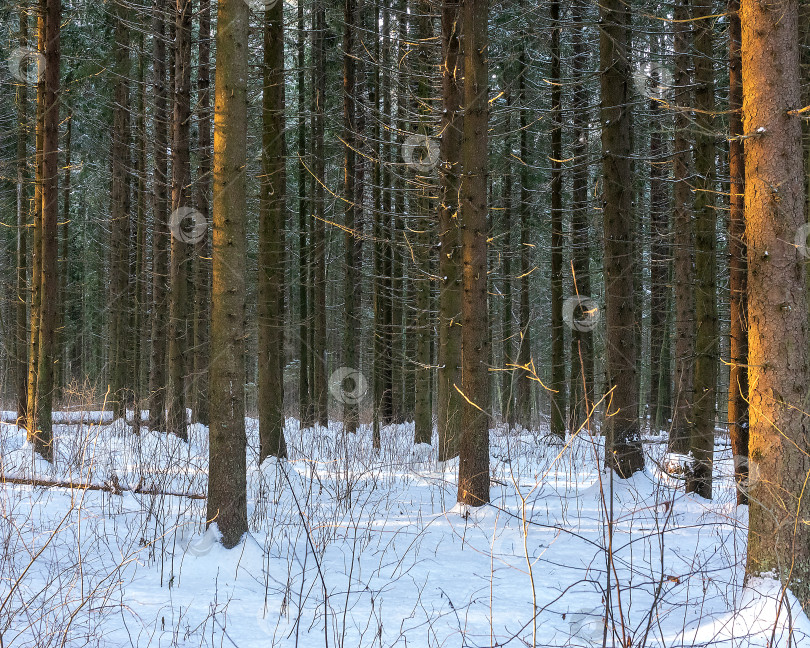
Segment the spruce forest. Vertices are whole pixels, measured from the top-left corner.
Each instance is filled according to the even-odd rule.
[[[389,647],[788,648],[810,646],[810,8],[808,0],[76,0],[1,0],[0,25],[0,647],[177,646]]]

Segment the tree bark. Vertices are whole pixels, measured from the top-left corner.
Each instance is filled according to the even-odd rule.
[[[783,0],[769,4],[745,0],[741,4],[741,44],[745,149],[745,206],[748,270],[749,376],[750,393],[749,540],[746,570],[749,575],[776,573],[786,587],[790,587],[805,609],[810,605],[810,527],[804,523],[810,516],[810,502],[804,494],[810,462],[810,445],[806,431],[808,335],[805,259],[794,242],[805,223],[800,118],[790,112],[801,108],[797,0]]]
[[[213,286],[211,320],[211,356],[210,375],[211,421],[209,436],[209,477],[207,521],[217,523],[224,547],[233,548],[247,531],[245,403],[244,399],[245,277],[246,240],[245,235],[246,203],[244,170],[247,160],[248,5],[242,0],[220,0],[218,4],[214,109],[213,198]]]
[[[638,416],[638,392],[636,384],[637,341],[635,331],[635,302],[632,264],[627,263],[633,256],[634,238],[634,213],[632,201],[630,118],[628,35],[629,8],[619,0],[607,0],[601,4],[600,59],[603,188],[602,205],[604,228],[604,262],[606,309],[606,354],[607,404],[606,465],[624,479],[644,467]]]
[[[459,455],[458,501],[470,506],[478,506],[489,502],[489,384],[488,367],[490,342],[488,328],[487,257],[488,87],[488,47],[487,36],[488,0],[461,0],[464,67],[464,121],[462,146],[461,211],[462,232],[461,241],[462,275],[462,390],[464,398]]]
[[[20,82],[16,88],[17,119],[18,123],[17,140],[17,196],[16,267],[15,332],[15,355],[16,361],[15,380],[17,423],[18,427],[24,427],[27,419],[28,393],[28,335],[27,306],[29,299],[27,284],[27,264],[28,230],[30,215],[30,199],[28,163],[28,90],[25,82]],[[23,48],[28,47],[28,7],[23,3],[19,12],[19,46]]]
[[[284,436],[284,247],[286,186],[284,118],[285,97],[284,86],[284,58],[283,3],[277,1],[265,13],[264,36],[264,71],[261,192],[260,199],[258,303],[257,309],[258,329],[258,390],[260,462],[269,456],[286,457],[286,445]]]

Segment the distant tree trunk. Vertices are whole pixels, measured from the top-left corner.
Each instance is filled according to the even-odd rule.
[[[110,274],[109,286],[110,290],[110,374],[109,378],[110,398],[115,419],[124,417],[128,399],[127,395],[128,381],[127,352],[130,339],[128,324],[131,305],[128,292],[129,268],[130,204],[128,187],[130,132],[129,109],[129,12],[123,3],[117,2],[115,6],[114,21],[115,40],[114,45],[114,99],[111,152],[111,173]]]
[[[394,422],[393,399],[393,354],[394,350],[393,319],[393,261],[394,253],[393,244],[394,236],[391,227],[392,199],[392,182],[390,161],[392,156],[391,135],[390,130],[385,128],[381,143],[381,162],[383,166],[381,171],[382,195],[381,231],[386,240],[383,250],[381,284],[383,330],[381,334],[382,356],[381,370],[382,376],[381,422],[386,426]],[[390,0],[382,0],[383,11],[381,28],[382,34],[382,45],[381,60],[384,71],[391,69],[392,63],[391,23],[390,19],[391,11]],[[392,113],[391,75],[385,74],[381,77],[382,119],[389,120]]]
[[[463,174],[460,188],[462,232],[461,240],[462,278],[462,390],[465,400],[462,411],[462,423],[459,453],[458,501],[471,506],[478,506],[489,502],[489,381],[488,371],[489,349],[487,278],[487,236],[488,108],[488,51],[487,44],[488,0],[462,0],[461,13],[465,78],[464,83],[464,119],[462,149]]]
[[[196,245],[195,253],[194,330],[194,415],[197,422],[208,426],[210,419],[208,386],[209,356],[209,326],[211,278],[211,254],[209,233],[207,232]],[[197,79],[198,165],[195,207],[206,222],[210,222],[211,150],[210,94],[210,76],[211,0],[200,0]]]
[[[68,355],[66,350],[65,335],[69,261],[68,251],[71,198],[71,159],[72,127],[73,119],[72,110],[68,109],[65,119],[66,125],[64,153],[62,200],[62,223],[60,228],[59,243],[61,250],[59,254],[59,293],[57,311],[56,337],[55,344],[56,349],[54,391],[57,402],[61,402],[66,376]]]
[[[16,88],[17,119],[18,123],[17,138],[17,208],[16,257],[15,350],[16,365],[15,380],[17,423],[18,427],[24,427],[27,418],[28,380],[28,333],[27,310],[28,297],[27,282],[27,247],[30,204],[28,161],[28,93],[26,83],[20,82]],[[22,4],[19,13],[19,47],[28,47],[28,10],[26,4]]]
[[[437,398],[438,402],[438,456],[440,461],[445,461],[458,455],[458,445],[461,434],[461,414],[463,401],[457,389],[461,387],[461,260],[459,218],[459,195],[461,168],[461,151],[463,131],[462,92],[463,60],[460,54],[460,0],[444,0],[442,8],[442,86],[443,106],[441,127],[440,160],[441,203],[439,211],[439,272],[442,283],[439,299],[439,345]]]
[[[147,65],[144,30],[149,27],[145,24],[146,16],[139,15],[139,21],[143,22],[137,36],[137,53],[138,59],[136,89],[135,159],[136,187],[136,208],[134,285],[132,314],[133,318],[133,370],[132,374],[135,412],[134,411],[135,430],[140,430],[141,411],[144,406],[144,350],[148,345],[148,336],[146,322],[148,322],[146,243],[147,217],[147,130],[146,126],[147,112],[147,86],[145,82],[145,73]]]
[[[745,0],[741,3],[743,107],[743,123],[745,138],[745,204],[748,272],[749,377],[750,393],[750,472],[758,478],[750,485],[748,556],[746,570],[749,575],[777,574],[785,586],[789,587],[806,610],[810,603],[810,528],[805,522],[810,516],[810,502],[805,495],[810,453],[807,429],[808,339],[805,258],[793,242],[805,224],[800,117],[794,112],[801,107],[797,0],[785,0],[769,5]]]
[[[355,371],[360,371],[358,350],[359,302],[359,266],[361,262],[360,243],[357,227],[360,198],[356,189],[357,173],[356,83],[355,59],[357,55],[355,44],[355,29],[357,0],[344,0],[343,81],[343,129],[344,151],[344,252],[345,256],[343,364]],[[345,398],[343,405],[343,427],[346,432],[355,433],[359,424],[359,410],[356,398]],[[354,392],[356,385],[343,385],[347,392]]]
[[[513,250],[517,242],[512,233],[515,209],[513,179],[513,140],[511,136],[512,120],[510,119],[513,105],[510,84],[505,84],[503,92],[506,110],[504,142],[504,160],[505,166],[503,182],[503,222],[504,232],[502,252],[503,256],[503,306],[501,315],[503,346],[501,396],[501,408],[502,420],[511,429],[514,424],[514,366],[516,359],[514,354],[513,297]]]
[[[313,144],[313,156],[314,188],[313,197],[313,287],[314,299],[312,307],[314,320],[313,351],[314,358],[313,387],[316,420],[322,426],[328,426],[328,397],[326,351],[326,257],[325,214],[325,194],[324,190],[325,174],[324,147],[326,66],[325,55],[325,32],[327,28],[325,14],[324,0],[315,0],[313,11],[314,24],[312,37],[313,65],[313,102],[311,135]]]
[[[532,368],[530,307],[531,241],[530,167],[529,134],[529,112],[527,96],[528,57],[525,40],[528,36],[525,32],[521,34],[518,59],[518,92],[520,136],[520,301],[519,315],[520,335],[516,375],[516,419],[518,424],[527,430],[531,424],[532,403],[531,374]],[[526,8],[525,0],[521,0],[521,7]]]
[[[59,125],[61,0],[44,0],[44,49],[45,65],[43,99],[42,198],[42,224],[41,309],[40,313],[37,400],[36,410],[38,426],[35,430],[33,444],[37,452],[48,461],[54,461],[52,418],[56,313],[59,286],[58,269],[59,162],[58,157],[58,131]]]
[[[298,162],[297,166],[299,251],[298,284],[299,320],[298,334],[299,362],[298,399],[300,425],[305,428],[313,426],[313,405],[311,401],[310,372],[312,361],[310,357],[309,332],[312,326],[311,308],[309,301],[311,267],[308,240],[308,205],[306,189],[308,177],[305,165],[307,136],[306,129],[306,95],[305,76],[306,70],[304,0],[298,0],[297,17],[298,26],[297,45],[297,74],[298,96],[297,136]]]
[[[260,463],[269,456],[287,457],[284,435],[284,270],[286,178],[285,165],[284,109],[285,105],[284,70],[283,3],[277,2],[265,11],[264,32],[264,60],[261,198],[260,203],[258,302],[257,310],[258,328],[258,395],[260,450]]]
[[[674,11],[674,49],[675,53],[674,92],[675,120],[673,162],[673,197],[675,313],[674,394],[669,440],[669,450],[683,455],[688,452],[690,435],[689,424],[693,391],[693,377],[695,346],[694,298],[692,288],[693,266],[693,232],[691,210],[692,193],[689,181],[691,150],[688,134],[690,121],[688,112],[691,101],[689,65],[690,31],[688,0],[676,0]]]
[[[369,104],[373,112],[373,149],[372,156],[377,160],[373,168],[373,202],[374,216],[372,233],[374,242],[373,255],[373,267],[372,306],[374,315],[373,334],[373,449],[381,449],[381,428],[383,421],[383,403],[385,396],[385,383],[384,379],[386,358],[385,332],[386,318],[384,287],[383,279],[386,252],[384,222],[382,207],[382,161],[383,148],[381,140],[382,132],[381,121],[383,117],[380,103],[382,56],[380,25],[380,2],[375,2],[373,24],[374,45],[373,52],[374,60],[380,64],[373,66],[373,82],[369,90]]]
[[[167,287],[169,220],[168,187],[168,131],[166,64],[166,16],[167,0],[155,0],[152,25],[153,41],[153,91],[154,95],[153,126],[154,149],[153,190],[152,292],[151,315],[152,320],[149,393],[149,430],[166,430],[166,372],[167,326],[166,307]]]
[[[600,58],[603,193],[602,204],[604,227],[604,262],[606,309],[606,391],[611,390],[606,407],[608,413],[605,457],[606,465],[624,479],[644,467],[638,416],[638,392],[636,384],[637,342],[635,332],[634,282],[632,268],[627,266],[634,247],[634,213],[632,201],[630,118],[628,35],[629,8],[619,0],[605,0],[601,5]]]
[[[740,0],[730,0],[728,5],[729,23],[729,165],[730,187],[729,216],[729,281],[730,303],[729,353],[730,359],[728,412],[729,428],[734,464],[738,504],[747,504],[748,454],[749,435],[748,406],[749,397],[748,380],[747,270],[744,203],[745,181],[745,162],[742,137],[743,132],[742,113],[743,94],[740,45],[741,38],[740,9]]]
[[[552,0],[550,6],[551,28],[551,183],[551,370],[551,434],[565,439],[566,423],[565,345],[565,334],[563,326],[563,248],[562,173],[562,102],[561,55],[560,34],[562,27],[560,20],[560,0]]]
[[[666,342],[670,287],[669,283],[671,251],[669,243],[669,207],[667,198],[665,161],[666,157],[662,120],[664,116],[660,99],[654,92],[649,99],[649,118],[653,129],[650,134],[650,227],[651,231],[650,262],[650,383],[649,387],[650,423],[653,429],[659,431],[665,423],[664,404],[670,400],[668,363],[664,362],[664,354],[670,352]],[[651,76],[651,84],[655,88],[661,85],[662,81],[655,70]],[[651,51],[657,53],[659,49],[657,36],[651,36]]]
[[[170,277],[167,431],[187,440],[185,383],[187,361],[189,312],[188,285],[188,268],[190,257],[189,242],[196,242],[194,230],[186,229],[194,226],[184,212],[190,209],[190,149],[191,35],[192,0],[177,0],[175,22],[175,46],[174,95],[172,129],[172,223]]]
[[[218,0],[216,47],[214,156],[213,161],[213,287],[211,321],[211,359],[210,372],[211,420],[209,438],[209,476],[207,521],[217,523],[225,548],[233,548],[247,531],[246,453],[244,382],[246,206],[244,169],[247,159],[248,6],[243,0]]]
[[[583,5],[577,0],[573,5],[573,81],[572,114],[573,128],[572,211],[571,219],[572,241],[572,267],[576,298],[591,299],[590,268],[588,173],[587,157],[588,147],[586,130],[588,121],[588,97],[585,76],[588,55],[584,44]],[[573,327],[571,338],[570,418],[569,429],[574,433],[585,423],[594,404],[593,347],[593,333],[585,327]],[[573,314],[581,317],[583,308],[588,306],[587,302],[577,301],[578,311]]]
[[[417,199],[417,216],[415,253],[418,266],[414,274],[415,304],[416,314],[415,321],[416,353],[414,371],[414,405],[415,443],[431,444],[433,427],[431,383],[431,341],[432,335],[430,294],[432,224],[431,212],[433,204],[431,196],[433,192],[432,181],[434,173],[432,168],[417,172],[420,187]],[[419,135],[427,138],[431,135],[429,125],[432,95],[430,48],[433,42],[434,33],[429,0],[421,0],[416,5],[417,14],[418,48],[416,55],[417,97],[419,104]]]

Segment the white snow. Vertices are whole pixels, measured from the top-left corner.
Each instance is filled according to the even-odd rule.
[[[3,646],[331,646],[602,646],[607,611],[607,645],[658,648],[688,646],[785,648],[810,644],[810,624],[791,594],[773,580],[757,577],[743,587],[747,508],[734,506],[733,460],[727,442],[718,442],[714,501],[684,494],[679,477],[663,471],[672,462],[658,436],[647,437],[648,469],[628,480],[612,479],[601,469],[601,439],[582,434],[564,446],[548,443],[544,432],[492,430],[492,505],[474,509],[456,504],[457,460],[439,463],[431,445],[412,445],[413,426],[384,427],[382,451],[374,453],[369,425],[346,439],[337,425],[299,432],[296,420],[287,420],[288,462],[269,458],[259,467],[257,421],[248,418],[248,509],[250,532],[233,551],[222,548],[216,523],[205,529],[205,501],[177,495],[137,494],[137,488],[167,493],[204,495],[207,487],[207,429],[191,424],[188,442],[144,430],[136,435],[129,426],[94,413],[83,419],[59,418],[55,467],[37,458],[16,425],[4,422],[0,431],[0,472],[9,477],[120,485],[116,492],[0,484],[0,630]],[[608,543],[613,549],[608,591]],[[613,525],[608,525],[612,485]]]

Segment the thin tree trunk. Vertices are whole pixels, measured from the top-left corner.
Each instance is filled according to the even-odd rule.
[[[604,228],[604,262],[606,309],[606,387],[610,392],[607,403],[608,412],[605,457],[606,465],[624,479],[644,467],[638,416],[638,392],[636,380],[637,339],[635,332],[635,306],[633,273],[626,260],[632,258],[634,244],[634,215],[632,196],[629,83],[628,34],[629,8],[619,0],[606,0],[601,4],[600,59],[603,192],[602,205]]]
[[[489,378],[488,373],[489,349],[487,278],[487,235],[488,109],[488,61],[487,34],[488,0],[462,0],[461,9],[465,77],[464,82],[464,101],[465,111],[462,146],[463,173],[460,188],[462,232],[461,240],[462,278],[462,390],[464,397],[459,455],[458,501],[470,506],[479,506],[490,501],[489,460]]]
[[[166,373],[167,321],[166,312],[169,222],[168,189],[168,158],[166,153],[168,145],[168,126],[166,66],[166,10],[167,0],[154,0],[153,15],[153,87],[154,101],[153,124],[154,151],[153,188],[152,294],[151,315],[152,320],[149,394],[149,430],[166,430]]]
[[[16,407],[17,413],[16,424],[21,427],[25,426],[28,402],[28,335],[27,306],[29,297],[27,287],[27,250],[30,201],[28,162],[28,90],[25,82],[20,82],[16,88],[17,118],[18,122],[17,141],[17,230],[16,262],[15,341],[16,370],[15,375]],[[19,45],[23,48],[28,47],[28,8],[24,2],[19,10]]]
[[[310,356],[309,333],[312,323],[309,300],[309,284],[308,277],[311,273],[308,242],[308,204],[306,192],[307,180],[307,172],[305,167],[306,151],[306,131],[305,108],[306,97],[305,76],[306,69],[305,40],[304,0],[299,0],[297,11],[298,32],[297,37],[297,74],[298,96],[297,136],[298,162],[297,166],[298,206],[299,279],[298,284],[299,318],[299,369],[298,392],[299,418],[301,427],[311,427],[313,423],[313,405],[311,401],[310,372],[311,361]]]
[[[551,434],[565,439],[566,386],[565,381],[565,334],[563,326],[563,243],[562,178],[562,119],[561,50],[560,37],[561,39],[560,5],[559,0],[553,0],[550,5],[551,31],[551,173],[551,380],[550,388],[551,412]]]
[[[810,446],[806,432],[808,334],[805,259],[793,241],[805,224],[800,117],[794,112],[801,107],[797,0],[786,0],[770,5],[744,0],[741,5],[741,45],[745,150],[745,206],[748,272],[749,378],[750,392],[750,475],[757,475],[749,490],[749,539],[746,572],[751,575],[777,574],[786,587],[790,587],[805,610],[810,604],[810,527],[804,523],[810,516],[810,500],[804,497],[810,458]]]
[[[729,213],[729,281],[730,303],[729,353],[730,357],[728,416],[737,490],[737,504],[748,504],[746,485],[748,477],[748,446],[749,438],[748,405],[749,396],[748,383],[747,270],[744,203],[745,159],[741,137],[743,133],[742,112],[743,95],[740,46],[741,28],[739,12],[740,0],[730,0],[728,5],[729,21],[729,162],[730,190]]]
[[[285,158],[284,113],[285,102],[284,73],[283,3],[279,2],[266,10],[264,25],[264,71],[261,192],[260,197],[258,304],[257,308],[258,330],[258,390],[260,462],[269,456],[287,457],[284,434],[284,248],[286,185]]]
[[[244,168],[247,160],[248,5],[242,0],[219,0],[217,17],[213,173],[213,287],[211,321],[211,356],[210,375],[211,421],[209,437],[209,478],[207,520],[217,524],[226,548],[233,548],[247,531],[246,452],[244,382],[246,203]]]
[[[461,388],[461,258],[459,220],[459,194],[461,175],[461,151],[463,131],[462,93],[463,59],[460,53],[460,0],[444,0],[441,17],[443,58],[442,64],[443,102],[441,129],[440,158],[441,205],[439,211],[439,272],[442,284],[439,300],[439,365],[437,390],[438,406],[438,456],[440,461],[445,461],[458,455],[458,446],[461,434],[461,422],[462,400],[457,388]]]

